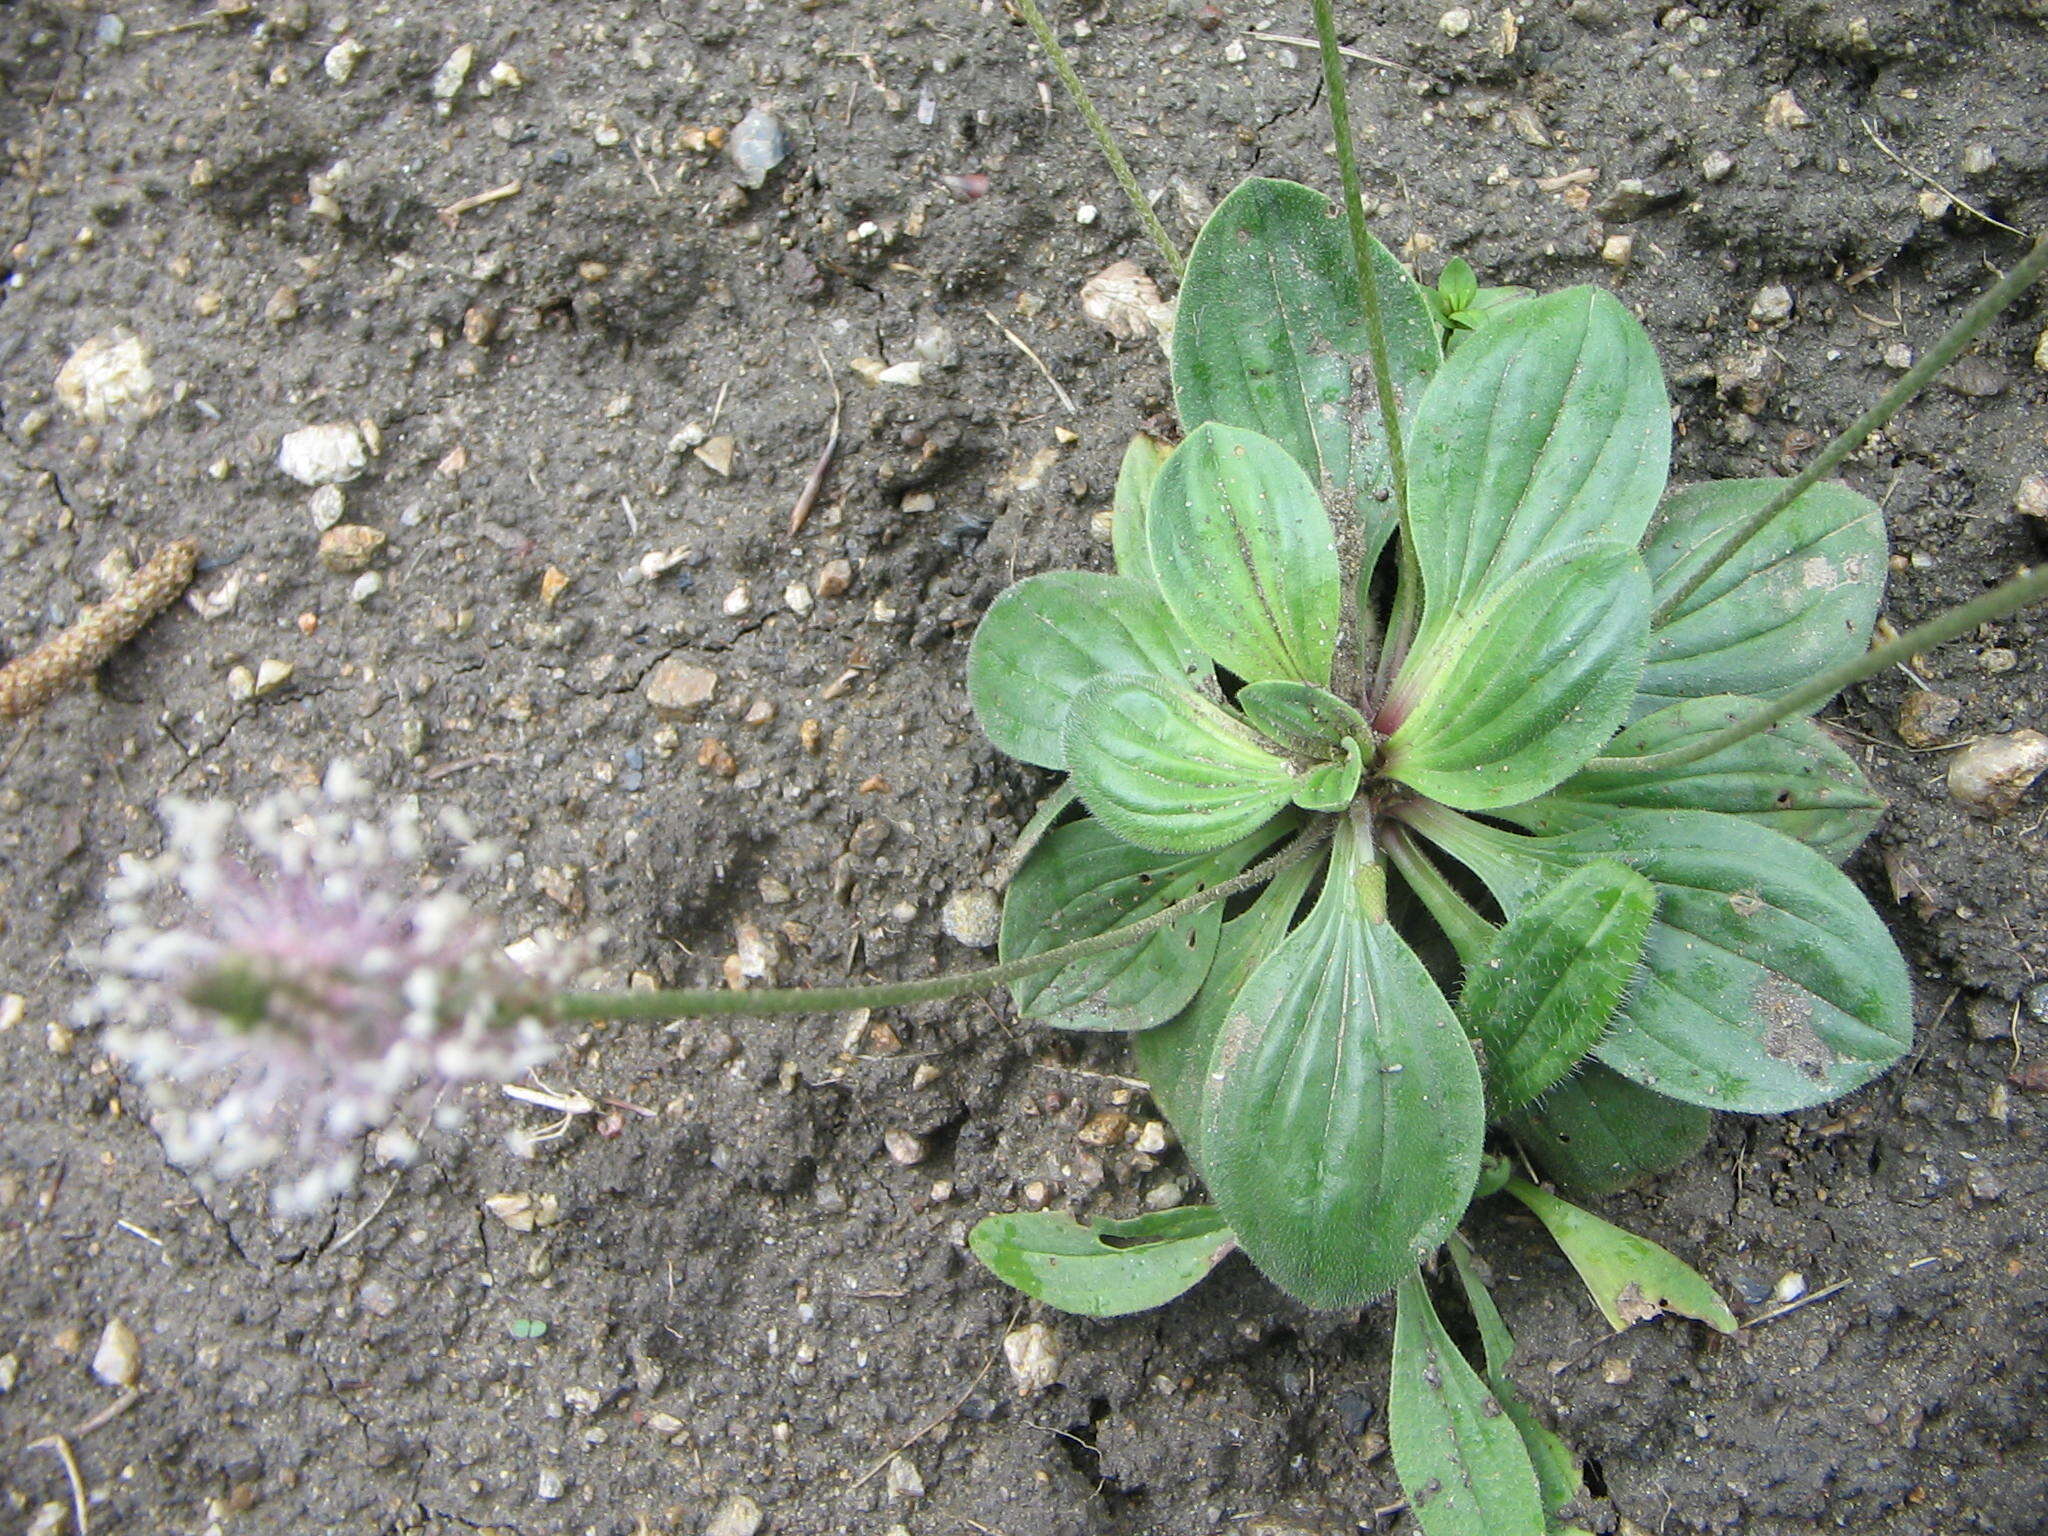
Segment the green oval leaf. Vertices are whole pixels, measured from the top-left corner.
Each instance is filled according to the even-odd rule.
[[[1142,674],[1193,684],[1212,677],[1207,659],[1186,639],[1157,593],[1130,578],[1067,570],[1028,577],[999,595],[981,620],[970,648],[967,670],[969,696],[984,732],[999,750],[1020,760],[1056,770],[1065,767],[1061,736],[1071,698],[1083,685],[1107,674]]]
[[[1398,1478],[1424,1536],[1543,1536],[1546,1526],[1539,1482],[1519,1429],[1492,1390],[1471,1367],[1442,1326],[1419,1273],[1411,1272],[1399,1281],[1389,1397],[1389,1442]]]
[[[1635,713],[1646,714],[1676,700],[1726,693],[1772,698],[1837,664],[1863,654],[1869,640],[1888,570],[1883,514],[1875,504],[1838,483],[1821,483],[1803,494],[1735,553],[1702,587],[1655,627]],[[1697,572],[1721,537],[1783,490],[1782,480],[1727,480],[1678,488],[1665,500],[1645,542],[1643,554],[1654,581],[1658,606]]]
[[[1289,1294],[1316,1308],[1358,1307],[1388,1289],[1443,1240],[1467,1206],[1476,1181],[1484,1128],[1483,1095],[1472,1049],[1428,971],[1385,918],[1384,870],[1362,859],[1342,826],[1330,874],[1314,909],[1246,982],[1216,1039],[1200,1137],[1205,1180],[1249,1257]]]
[[[1512,1179],[1504,1188],[1539,1218],[1580,1275],[1610,1326],[1618,1333],[1636,1322],[1667,1312],[1694,1318],[1727,1335],[1736,1331],[1737,1323],[1725,1302],[1704,1278],[1661,1246],[1607,1222],[1520,1179]]]
[[[1490,599],[1439,636],[1434,653],[1413,652],[1383,716],[1400,722],[1385,746],[1385,772],[1436,800],[1464,810],[1513,805],[1566,778],[1607,741],[1628,710],[1639,674],[1649,611],[1649,584],[1633,551],[1619,544],[1590,544],[1548,555],[1499,588]]]
[[[1160,470],[1172,450],[1166,443],[1141,432],[1132,438],[1122,459],[1113,494],[1112,545],[1118,572],[1156,589],[1156,577],[1152,565],[1147,532],[1151,497]]]
[[[1025,1212],[987,1216],[969,1232],[969,1248],[999,1278],[1028,1295],[1067,1312],[1096,1317],[1122,1316],[1156,1307],[1178,1297],[1208,1275],[1235,1247],[1234,1237],[1213,1207],[1189,1206],[1127,1220],[1096,1219],[1083,1224],[1060,1212]]]
[[[1132,846],[1092,819],[1084,819],[1056,828],[1034,849],[1005,894],[998,955],[1006,963],[1138,921],[1241,871],[1286,829],[1279,822],[1218,852],[1175,857]],[[1165,1022],[1189,1003],[1208,973],[1222,923],[1222,906],[1217,903],[1131,946],[1013,982],[1012,993],[1020,1016],[1068,1029],[1138,1031]]]
[[[1194,430],[1166,462],[1155,487],[1147,533],[1153,565],[1165,602],[1190,638],[1217,662],[1246,681],[1278,678],[1328,685],[1339,623],[1339,566],[1332,524],[1314,487],[1298,464],[1271,439],[1212,422]]]
[[[1906,1052],[1912,1041],[1911,995],[1903,959],[1880,919],[1851,881],[1819,855],[1786,837],[1730,817],[1698,812],[1632,812],[1548,841],[1550,849],[1574,858],[1618,858],[1633,866],[1657,887],[1658,906],[1644,954],[1644,971],[1597,1053],[1607,1065],[1662,1094],[1712,1108],[1771,1114],[1825,1102],[1865,1084]]]
[[[1172,349],[1172,371],[1178,416],[1189,430],[1211,420],[1258,433],[1279,443],[1309,475],[1329,508],[1358,517],[1366,569],[1395,527],[1388,466],[1356,264],[1344,223],[1327,197],[1297,183],[1256,178],[1245,181],[1218,205],[1189,254]],[[1370,262],[1387,338],[1394,391],[1405,413],[1441,357],[1437,331],[1420,288],[1388,251],[1373,239]]]
[[[1489,1101],[1495,1112],[1521,1108],[1560,1081],[1594,1048],[1608,1028],[1641,959],[1656,898],[1648,880],[1612,860],[1594,860],[1511,916],[1487,952],[1467,966],[1458,1011],[1469,1033],[1481,1044]]]
[[[1587,540],[1637,544],[1664,490],[1670,447],[1669,405],[1654,349],[1642,327],[1610,294],[1584,286],[1514,304],[1463,339],[1433,376],[1417,408],[1409,449],[1409,518],[1426,600],[1416,649],[1428,653],[1438,632],[1480,606],[1490,594],[1544,556]]]
[[[1713,1115],[1708,1109],[1667,1098],[1633,1082],[1596,1061],[1589,1061],[1535,1104],[1505,1117],[1503,1124],[1545,1175],[1568,1193],[1599,1197],[1680,1165],[1701,1150],[1712,1133]]]
[[[1312,856],[1280,873],[1247,911],[1225,923],[1207,976],[1193,1001],[1170,1022],[1132,1036],[1138,1070],[1149,1086],[1153,1100],[1176,1129],[1190,1160],[1201,1169],[1201,1130],[1210,1059],[1217,1036],[1243,985],[1287,935],[1305,894],[1322,868],[1323,860]]]
[[[1878,823],[1885,806],[1855,763],[1821,726],[1799,717],[1694,763],[1654,773],[1619,767],[1582,770],[1536,801],[1502,810],[1503,816],[1536,832],[1562,832],[1600,820],[1617,809],[1700,810],[1736,816],[1801,841],[1839,865]],[[1717,696],[1683,701],[1646,716],[1620,733],[1601,754],[1609,759],[1643,756],[1683,746],[1762,707],[1756,700]]]
[[[1270,680],[1246,684],[1236,695],[1233,703],[1255,729],[1284,750],[1306,757],[1327,757],[1341,752],[1346,738],[1365,746],[1374,740],[1370,726],[1359,711],[1333,693],[1310,684],[1285,680]]]
[[[1236,717],[1185,687],[1148,677],[1120,676],[1099,679],[1074,694],[1065,731],[1064,755],[1085,806],[1113,832],[1140,847],[1169,852],[1199,852],[1217,848],[1255,831],[1290,801],[1298,784],[1290,764],[1264,747]]]

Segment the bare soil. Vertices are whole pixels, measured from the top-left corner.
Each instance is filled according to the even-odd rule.
[[[548,1077],[604,1106],[522,1161],[502,1134],[548,1114],[499,1100],[412,1170],[377,1170],[331,1215],[280,1225],[254,1187],[201,1191],[169,1166],[90,1036],[62,1030],[115,855],[152,844],[159,795],[251,797],[350,757],[385,791],[465,807],[522,853],[504,900],[514,930],[607,928],[614,975],[714,983],[743,923],[774,939],[781,981],[915,975],[976,960],[938,926],[945,897],[976,886],[1045,785],[979,739],[961,685],[966,638],[988,600],[1017,575],[1109,559],[1096,528],[1124,441],[1170,404],[1158,349],[1112,341],[1080,315],[1079,284],[1121,256],[1158,265],[1020,27],[987,2],[380,3],[17,0],[1,9],[0,636],[18,654],[100,596],[101,561],[198,536],[206,597],[240,580],[230,612],[178,608],[30,727],[0,781],[0,981],[26,1003],[0,1037],[0,1526],[69,1530],[71,1493],[50,1433],[76,1450],[95,1532],[699,1532],[744,1495],[774,1533],[1337,1533],[1406,1527],[1380,1433],[1388,1317],[1309,1314],[1235,1260],[1175,1309],[1113,1324],[1047,1316],[1063,1355],[1056,1387],[1020,1397],[1000,1341],[1034,1314],[966,1255],[967,1226],[1042,1180],[1056,1205],[1128,1213],[1185,1165],[1077,1142],[1081,1123],[1129,1094],[1118,1048],[1021,1027],[1000,997],[874,1018],[591,1030]],[[1788,1273],[1833,1293],[1722,1342],[1676,1322],[1612,1336],[1528,1219],[1489,1205],[1470,1224],[1525,1348],[1519,1379],[1590,1462],[1582,1524],[1597,1532],[2041,1533],[2048,1525],[2042,1429],[2048,1034],[2041,795],[2004,820],[1972,818],[1945,793],[1946,752],[1901,743],[1901,675],[1854,690],[1828,714],[1894,805],[1853,871],[1894,924],[1920,979],[1921,1040],[1909,1062],[1844,1104],[1780,1119],[1729,1119],[1698,1162],[1604,1209],[1692,1260],[1755,1316]],[[1429,276],[1454,253],[1496,282],[1608,284],[1646,320],[1673,380],[1680,478],[1777,473],[1855,415],[2021,247],[2002,227],[2048,228],[2048,9],[2037,0],[1529,0],[1514,16],[1486,0],[1453,38],[1435,0],[1344,4],[1354,95],[1382,232]],[[1333,185],[1311,51],[1249,34],[1307,31],[1306,6],[1062,5],[1080,64],[1183,242],[1206,204],[1253,171]],[[1849,467],[1884,506],[1898,557],[1886,611],[1903,627],[2041,557],[2041,525],[2014,514],[2015,486],[2048,467],[2037,297]],[[345,514],[388,535],[375,594],[320,566],[309,493],[273,467],[281,434],[306,423],[368,419],[382,441]],[[2043,632],[2030,616],[1926,658],[1922,679],[1960,701],[1959,738],[2045,723]],[[58,407],[52,380],[75,347],[120,325],[146,341],[163,400],[148,420],[95,426]],[[704,139],[762,104],[787,126],[789,159],[751,192]],[[668,656],[718,672],[704,717],[665,724],[641,686]],[[88,1369],[109,1318],[140,1337],[141,1393],[127,1406]],[[838,462],[805,529],[788,526],[834,411],[821,353],[847,394]],[[555,1197],[560,1223],[520,1234],[482,1212],[507,1190]],[[908,362],[930,331],[922,386],[866,384],[852,361]],[[289,661],[285,687],[238,702],[230,671]],[[674,438],[689,425],[734,441],[726,477]],[[429,82],[460,45],[475,62],[446,114]],[[344,35],[366,49],[344,82],[322,64]],[[1750,318],[1769,284],[1791,289],[1789,320]],[[887,1130],[925,1139],[914,1167],[885,1155]]]

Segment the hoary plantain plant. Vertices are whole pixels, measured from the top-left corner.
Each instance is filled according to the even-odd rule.
[[[1270,869],[1262,890],[1148,931],[1142,941],[1013,982],[1022,1015],[1060,1028],[1131,1033],[1140,1069],[1215,1203],[1089,1227],[1053,1213],[989,1217],[972,1244],[999,1276],[1059,1306],[1105,1316],[1171,1300],[1236,1247],[1285,1291],[1315,1308],[1353,1308],[1397,1292],[1390,1436],[1399,1478],[1429,1536],[1538,1536],[1578,1487],[1574,1460],[1511,1390],[1506,1333],[1456,1229],[1474,1197],[1505,1189],[1545,1222],[1616,1327],[1664,1309],[1735,1327],[1714,1291],[1673,1257],[1517,1177],[1487,1149],[1490,1130],[1561,1187],[1596,1195],[1676,1164],[1705,1143],[1714,1111],[1775,1114],[1854,1091],[1901,1057],[1913,1038],[1907,969],[1883,922],[1838,866],[1877,823],[1883,802],[1810,712],[1890,656],[1867,650],[1888,566],[1880,509],[1826,475],[1911,394],[1899,389],[1799,478],[1668,486],[1671,411],[1650,337],[1609,292],[1482,289],[1462,261],[1424,291],[1364,225],[1326,1],[1316,3],[1348,215],[1307,186],[1252,179],[1218,205],[1186,259],[1170,363],[1182,441],[1131,443],[1114,495],[1115,572],[1029,576],[994,601],[969,652],[969,692],[984,731],[1002,752],[1068,777],[1024,834],[1001,925],[1006,964],[1158,916],[1191,895]],[[1486,1371],[1469,1366],[1439,1324],[1420,1271],[1447,1243],[1484,1347]],[[1931,378],[2048,259],[2038,247],[1918,371]],[[1025,15],[1078,91],[1035,4]]]

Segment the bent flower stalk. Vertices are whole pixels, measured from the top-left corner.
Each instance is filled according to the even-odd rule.
[[[459,847],[454,878],[438,881],[428,871],[429,832],[411,801],[374,820],[360,811],[365,786],[351,767],[338,763],[317,792],[279,792],[244,812],[219,801],[167,800],[161,808],[168,836],[155,857],[124,856],[106,894],[112,931],[101,949],[80,957],[98,976],[82,1013],[107,1029],[105,1045],[146,1093],[151,1121],[173,1163],[224,1180],[263,1169],[280,1213],[309,1211],[354,1182],[365,1136],[376,1131],[380,1156],[403,1162],[416,1150],[411,1127],[460,1121],[450,1089],[516,1080],[555,1052],[538,1010],[567,981],[568,956],[545,953],[524,964],[508,956],[495,925],[461,893],[462,875],[486,867],[496,857],[452,814],[441,825]]]

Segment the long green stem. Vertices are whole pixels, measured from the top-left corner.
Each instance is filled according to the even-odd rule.
[[[1986,622],[2000,618],[2048,596],[2048,566],[2009,581],[1981,597],[1952,609],[1879,646],[1826,671],[1752,715],[1686,745],[1655,754],[1631,757],[1596,757],[1584,766],[1589,770],[1625,769],[1635,772],[1659,772],[1697,762],[1764,731],[1780,721],[1809,711],[1846,687],[1913,657],[1919,652],[1955,639]]]
[[[1795,500],[1828,475],[1890,421],[1992,323],[1993,319],[2048,270],[2048,236],[2043,236],[2017,265],[1970,307],[1958,322],[1864,414],[1832,440],[1799,475],[1789,480],[1767,504],[1730,531],[1715,548],[1708,560],[1655,610],[1653,625],[1660,624],[1680,608],[1740,549]]]
[[[677,989],[630,992],[563,993],[546,1006],[554,1020],[664,1020],[683,1017],[748,1015],[755,1016],[837,1012],[866,1007],[889,1007],[950,998],[995,987],[1136,944],[1204,908],[1270,880],[1311,855],[1328,837],[1333,822],[1326,818],[1291,840],[1287,847],[1244,872],[1161,910],[1149,918],[1050,950],[989,967],[906,982],[751,990]]]
[[[1035,0],[1016,0],[1017,6],[1051,62],[1064,87],[1085,120],[1111,170],[1147,232],[1177,280],[1184,274],[1184,260],[1130,169],[1112,133],[1099,114],[1061,44]]]
[[[1446,935],[1462,964],[1473,965],[1491,948],[1498,930],[1462,897],[1424,851],[1416,847],[1401,826],[1393,825],[1384,828],[1380,838],[1391,862]]]
[[[1343,67],[1330,0],[1313,0],[1313,9],[1343,190],[1343,200],[1355,260],[1376,392],[1386,438],[1395,507],[1404,538],[1407,530],[1405,451],[1378,284],[1371,257],[1371,238],[1366,224]]]

